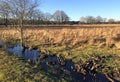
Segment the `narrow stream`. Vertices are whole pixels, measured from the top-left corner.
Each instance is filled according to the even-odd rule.
[[[65,59],[62,57],[58,57],[55,55],[48,55],[42,59],[40,59],[41,55],[40,51],[38,51],[38,50],[34,48],[35,49],[30,50],[27,48],[24,49],[24,51],[23,51],[23,47],[20,46],[20,45],[16,45],[12,48],[8,48],[7,50],[8,52],[13,54],[14,55],[21,57],[22,57],[26,60],[29,60],[34,63],[40,63],[41,68],[45,71],[47,72],[49,69],[48,70],[48,65],[51,65],[57,67],[59,69],[70,71],[69,72],[72,78],[72,82],[110,82],[107,77],[103,74],[101,74],[97,73],[95,77],[91,76],[89,73],[85,75],[82,74],[77,72],[74,70],[75,66],[75,64],[70,60]],[[59,75],[60,75],[64,72],[61,71]],[[114,82],[119,82],[115,80],[114,80]]]

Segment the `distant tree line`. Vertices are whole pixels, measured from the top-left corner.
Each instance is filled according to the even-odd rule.
[[[26,12],[28,13],[23,14],[24,16],[23,21],[22,19],[22,24],[27,25],[42,25],[57,24],[68,24],[69,20],[69,17],[68,16],[64,11],[60,10],[55,11],[55,13],[53,14],[48,13],[50,12],[44,13],[38,9],[32,9],[32,7],[36,6],[37,2],[36,4],[35,2],[33,6],[31,6],[31,8],[28,9],[30,11],[27,11],[27,9],[25,10],[22,12]],[[11,11],[11,3],[6,2],[10,0],[2,0],[4,1],[0,1],[0,25],[6,25],[4,26],[13,25],[19,25],[17,24],[21,21],[18,21],[19,14],[20,15],[22,15],[22,13],[21,11],[20,13],[19,8],[17,10],[18,5],[16,4],[16,6],[14,5],[16,8],[13,8]],[[13,3],[12,5],[16,3],[22,4],[24,4],[21,2],[27,1],[29,0],[26,0],[22,1],[20,0],[13,0],[12,3]],[[14,2],[16,1],[20,1],[20,2]]]
[[[110,23],[120,23],[120,21],[115,21],[115,20],[111,18],[111,19],[104,18],[100,16],[95,17],[93,16],[80,17],[80,20],[76,21],[71,21],[69,16],[63,11],[62,10],[58,10],[56,11],[52,14],[48,12],[47,13],[43,13],[39,8],[36,8],[38,4],[38,1],[42,1],[40,0],[12,0],[13,1],[7,0],[1,0],[0,3],[0,25],[5,25],[7,27],[9,25],[19,25],[20,21],[22,23],[20,24],[27,25],[49,25],[54,24],[52,25],[57,24],[72,24],[70,25],[75,24],[100,24],[107,23],[105,24]]]
[[[87,16],[85,17],[81,17],[80,20],[81,25],[82,24],[86,24],[84,23],[89,24],[100,24],[107,23],[105,24],[110,23],[110,24],[113,23],[120,23],[120,21],[116,21],[112,18],[109,19],[101,17],[101,16],[94,17],[92,16]]]
[[[67,24],[69,22],[69,18],[65,12],[64,11],[60,11],[58,10],[52,15],[49,13],[41,13],[43,12],[36,10],[38,11],[34,11],[32,15],[28,18],[23,20],[24,22],[22,23],[27,24],[34,24],[32,25],[36,24],[34,25],[39,24]],[[12,18],[7,17],[5,14],[0,14],[0,24],[9,25],[14,24],[12,23],[17,24],[16,20],[18,19]]]

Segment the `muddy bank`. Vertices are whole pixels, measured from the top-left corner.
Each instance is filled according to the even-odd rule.
[[[101,74],[97,71],[99,71],[103,69],[108,69],[105,71],[110,70],[110,67],[107,67],[103,65],[105,59],[109,57],[110,56],[104,56],[94,55],[93,58],[85,62],[80,61],[80,62],[76,64],[71,61],[73,60],[67,59],[66,59],[62,56],[56,57],[58,56],[51,54],[53,55],[49,54],[41,54],[41,52],[36,49],[38,48],[34,48],[30,50],[29,49],[28,47],[22,47],[19,45],[15,45],[14,47],[10,48],[7,49],[8,52],[13,54],[14,55],[21,57],[23,57],[24,60],[30,60],[31,63],[34,64],[32,63],[38,64],[40,68],[46,72],[48,72],[50,69],[54,68],[54,71],[56,71],[55,76],[56,77],[59,79],[59,77],[69,77],[67,76],[71,77],[71,81],[74,82],[110,82],[111,81],[115,82],[119,82],[110,76],[106,74],[107,75]],[[68,73],[65,73],[66,72]]]

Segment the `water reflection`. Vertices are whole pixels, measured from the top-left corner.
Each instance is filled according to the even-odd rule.
[[[8,48],[7,51],[14,54],[15,55],[21,57],[22,55],[24,59],[27,60],[29,59],[34,63],[38,62],[40,58],[39,59],[40,55],[40,52],[38,50],[34,49],[31,50],[31,51],[27,48],[26,47],[23,53],[23,47],[19,46],[21,45],[16,45],[12,48]]]
[[[7,50],[17,56],[22,56],[22,53],[23,47],[19,46],[21,45],[16,45],[12,48],[8,48]]]

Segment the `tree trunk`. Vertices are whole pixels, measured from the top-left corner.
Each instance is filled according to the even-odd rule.
[[[5,20],[5,25],[7,28],[8,24],[8,15],[6,13]]]
[[[20,19],[20,42],[21,46],[24,46],[23,41],[23,21],[24,20]]]
[[[21,46],[25,45],[23,43],[23,28],[20,28],[20,42]]]

